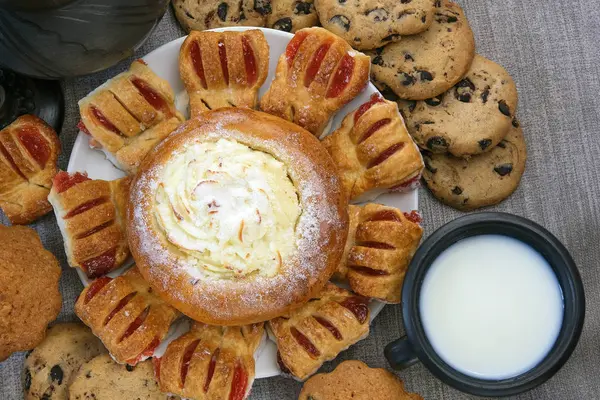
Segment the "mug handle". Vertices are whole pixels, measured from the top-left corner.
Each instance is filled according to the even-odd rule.
[[[384,355],[391,367],[396,370],[400,370],[409,367],[418,362],[418,358],[414,349],[408,340],[406,335],[388,344],[384,350]]]

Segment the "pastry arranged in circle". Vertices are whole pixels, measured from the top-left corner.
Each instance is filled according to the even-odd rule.
[[[368,299],[354,294],[329,282],[320,293],[298,309],[285,313],[280,316],[269,321],[268,326],[277,344],[278,352],[278,363],[283,373],[291,375],[297,379],[304,380],[318,370],[323,363],[336,357],[339,353],[368,335],[369,331],[369,316]]]
[[[370,62],[369,57],[353,50],[344,40],[321,27],[298,30],[279,59],[274,80],[266,93],[261,99],[260,106],[263,111],[291,121],[306,129],[318,137],[322,134],[332,116],[362,91],[368,85]]]
[[[0,207],[12,224],[28,224],[49,212],[52,208],[47,199],[52,184],[52,180],[57,171],[56,165],[61,146],[56,132],[42,120],[32,115],[25,115],[18,118],[8,126],[0,131]]]
[[[81,365],[106,351],[100,340],[84,325],[79,323],[59,323],[49,328],[45,339],[30,353],[26,357],[24,365],[24,387],[26,400],[62,400],[68,398],[68,387]]]
[[[92,180],[85,174],[77,173],[71,174],[61,171],[55,176],[53,186],[48,198],[54,209],[58,225],[62,234],[69,265],[80,269],[90,278],[97,278],[121,266],[127,259],[129,255],[129,249],[125,229],[126,209],[130,179],[124,178],[113,181]]]
[[[527,153],[523,133],[515,119],[514,124],[505,138],[488,152],[468,159],[459,158],[446,154],[440,154],[426,153],[424,157],[426,166],[423,176],[425,183],[435,197],[444,203],[460,210],[471,210],[499,203],[513,193],[516,189],[524,172]]]
[[[369,203],[364,206],[349,205],[350,227],[347,244],[347,251],[335,275],[336,278],[346,280],[354,292],[360,295],[388,303],[399,303],[401,298],[401,289],[408,266],[419,244],[423,231],[420,225],[421,219],[417,212],[405,213],[395,208],[373,203]]]
[[[97,279],[82,291],[75,305],[75,312],[80,319],[91,328],[93,333],[100,338],[114,359],[118,362],[133,365],[146,358],[151,356],[156,348],[167,335],[170,325],[180,315],[177,311],[168,305],[159,297],[142,277],[135,266],[117,278],[102,277]]]
[[[396,103],[385,100],[378,94],[373,94],[369,101],[345,117],[340,127],[326,138],[322,142],[332,157],[338,169],[346,193],[349,199],[359,202],[373,199],[386,192],[411,190],[418,183],[424,165],[420,152],[407,131]]]
[[[427,29],[431,24],[433,19],[434,1],[430,0],[380,0],[375,2],[371,1],[349,0],[315,0],[315,6],[321,23],[325,28],[344,39],[353,47],[360,50],[366,50],[373,49],[398,40],[405,35],[414,35]]]
[[[32,349],[44,339],[48,324],[56,318],[60,312],[62,299],[59,289],[59,281],[61,270],[59,263],[53,255],[44,248],[37,233],[32,229],[20,226],[7,227],[0,225],[0,290],[0,361],[5,360],[14,352]]]
[[[436,97],[421,101],[399,101],[399,105],[409,132],[420,147],[435,153],[444,153],[448,152],[457,157],[464,157],[489,151],[501,141],[509,131],[518,101],[515,83],[503,67],[477,54],[466,76],[448,91]]]
[[[83,364],[70,385],[68,400],[98,400],[119,399],[126,400],[130,399],[143,400],[165,400],[173,398],[166,394],[162,393],[154,376],[152,362],[148,360],[139,363],[135,366],[117,364],[108,354],[102,354]]]
[[[267,320],[300,305],[318,293],[336,269],[341,257],[348,229],[345,196],[331,160],[317,139],[296,125],[273,116],[243,108],[230,108],[204,113],[186,123],[151,153],[132,184],[128,217],[128,233],[131,250],[143,276],[166,301],[195,320],[214,325],[242,325]]]
[[[271,0],[173,0],[172,3],[176,17],[181,25],[188,33],[193,30],[198,31],[202,31],[208,29],[233,26],[265,26],[267,16],[271,13]]]
[[[421,396],[414,393],[406,392],[403,382],[392,373],[382,368],[372,368],[360,361],[354,360],[341,362],[332,373],[317,374],[306,381],[297,400],[424,400]]]
[[[116,166],[128,173],[134,173],[147,152],[176,128],[184,118],[175,108],[173,91],[166,80],[159,77],[141,60],[136,60],[131,65],[130,69],[114,77],[79,101],[79,107],[81,118],[80,129],[92,136],[91,144],[104,150]]]
[[[314,0],[271,0],[272,11],[267,18],[266,27],[293,33],[301,29],[315,26],[319,24],[318,16],[314,4]]]
[[[422,100],[431,98],[445,92],[457,83],[467,72],[475,54],[475,44],[473,34],[465,15],[459,5],[449,0],[440,0],[435,8],[432,25],[425,31],[417,35],[405,36],[400,41],[389,44],[369,54],[372,59],[371,72],[377,86],[386,85],[402,99]]]
[[[258,100],[258,91],[267,77],[269,62],[269,47],[263,33],[259,30],[249,30],[242,32],[202,32],[192,31],[185,40],[181,47],[179,58],[180,75],[190,99],[190,109],[192,118],[202,112],[224,107],[240,107],[255,108]]]
[[[264,333],[264,327],[262,323],[253,325],[222,327],[206,325],[201,323],[194,323],[189,332],[170,343],[162,357],[153,359],[155,369],[155,373],[162,391],[197,400],[220,399],[241,400],[246,399],[250,392],[255,375],[255,365],[254,354],[260,343]]]

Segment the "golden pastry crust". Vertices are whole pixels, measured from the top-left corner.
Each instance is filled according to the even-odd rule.
[[[374,298],[387,303],[400,303],[402,283],[408,266],[414,254],[422,236],[422,229],[419,224],[420,216],[414,211],[410,213],[405,213],[395,208],[373,203],[362,206],[349,205],[350,227],[347,244],[348,250],[335,275],[339,279],[346,279],[354,292],[363,296]]]
[[[190,98],[190,110],[192,118],[205,111],[225,107],[237,107],[256,108],[258,91],[264,82],[268,74],[269,60],[269,47],[263,33],[259,30],[249,30],[242,32],[229,31],[229,32],[192,31],[181,46],[179,61],[180,74]]]
[[[336,269],[342,254],[348,227],[346,199],[342,193],[340,183],[330,158],[317,139],[296,125],[273,116],[243,108],[230,108],[205,113],[185,124],[154,150],[143,164],[132,185],[128,218],[129,241],[132,253],[144,277],[169,303],[195,320],[216,325],[242,325],[267,320],[303,303],[318,293]],[[289,178],[296,189],[302,213],[296,222],[294,234],[296,250],[290,256],[280,261],[278,272],[273,276],[254,274],[242,277],[205,279],[194,277],[196,270],[179,257],[180,252],[166,237],[153,212],[156,207],[156,191],[164,169],[175,150],[184,148],[191,143],[214,142],[221,139],[228,139],[274,156],[288,168]]]
[[[122,178],[114,181],[92,180],[82,173],[69,174],[61,171],[54,179],[54,184],[48,198],[53,206],[58,223],[62,233],[69,265],[84,271],[89,278],[95,278],[103,275],[121,266],[127,259],[130,254],[125,229],[125,218],[130,178]]]
[[[243,400],[248,396],[255,376],[255,366],[254,353],[259,345],[264,333],[264,327],[263,323],[243,326],[222,327],[206,325],[201,323],[194,323],[189,332],[169,344],[162,358],[154,358],[155,373],[162,391],[175,394],[185,398],[192,398],[197,400],[222,399]]]
[[[6,360],[13,352],[31,349],[40,343],[45,338],[47,325],[57,317],[61,309],[62,299],[59,290],[59,281],[61,270],[59,263],[49,251],[45,250],[36,232],[32,229],[19,226],[7,227],[0,225],[0,291],[0,361]]]
[[[178,311],[168,305],[157,296],[141,275],[135,266],[122,275],[114,279],[107,277],[98,278],[82,291],[75,305],[75,312],[82,321],[91,328],[93,333],[100,338],[113,357],[117,362],[134,365],[144,358],[151,356],[156,348],[167,334],[171,324],[180,315]]]
[[[52,208],[47,199],[52,184],[52,180],[57,171],[56,163],[61,150],[60,142],[56,133],[50,126],[36,116],[30,115],[25,115],[18,118],[11,124],[0,132],[0,207],[12,224],[28,224],[49,212]]]
[[[300,30],[296,33],[279,59],[274,80],[267,92],[262,98],[260,105],[263,111],[294,122],[320,137],[333,114],[359,94],[369,82],[370,58],[364,54],[354,51],[344,40],[322,28],[315,27]]]
[[[358,341],[366,337],[369,332],[369,311],[366,298],[357,296],[346,290],[329,283],[320,293],[299,309],[284,314],[268,322],[268,326],[276,339],[278,350],[278,363],[283,372],[293,375],[297,379],[303,380],[315,372],[323,363],[336,357],[339,353]]]
[[[175,108],[173,91],[166,80],[160,78],[141,60],[136,60],[131,65],[130,69],[114,77],[79,101],[79,107],[82,123],[81,129],[92,136],[94,143],[113,155],[118,167],[129,173],[134,173],[147,152],[174,130],[185,119]]]
[[[360,361],[351,360],[340,363],[332,373],[314,375],[304,385],[297,400],[424,400],[419,394],[406,392],[403,382],[390,372],[380,368],[372,368]]]
[[[408,133],[396,103],[383,99],[378,93],[372,95],[369,101],[345,117],[340,128],[324,139],[322,143],[331,155],[339,171],[346,193],[350,199],[359,202],[373,199],[386,192],[410,190],[417,184],[424,166],[423,160],[418,148]]]

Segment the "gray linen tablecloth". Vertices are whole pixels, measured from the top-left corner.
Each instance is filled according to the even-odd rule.
[[[526,171],[521,185],[512,197],[492,210],[503,211],[527,217],[543,225],[556,235],[569,249],[581,271],[587,296],[587,317],[581,341],[570,360],[550,381],[518,399],[600,399],[600,273],[598,263],[600,259],[600,179],[598,175],[600,152],[600,5],[598,1],[577,1],[459,0],[466,12],[476,36],[478,52],[503,65],[516,80],[519,91],[518,115],[524,129],[529,154]],[[387,367],[382,351],[385,345],[403,333],[400,306],[387,306],[373,323],[370,336],[340,355],[336,360],[323,366],[322,371],[330,371],[342,360],[359,359],[374,367]],[[110,70],[90,76],[65,81],[66,115],[61,138],[63,150],[59,166],[65,170],[77,132],[76,125],[78,120],[77,101],[106,80],[127,68],[130,62],[123,62]],[[57,256],[63,267],[61,286],[64,302],[59,321],[76,320],[73,310],[74,302],[82,287],[75,271],[67,266],[61,237],[54,216],[50,214],[34,224],[45,246]],[[465,399],[469,397],[441,383],[420,364],[398,373],[410,390],[418,392],[426,399]],[[255,381],[251,400],[296,399],[301,385],[293,380],[278,377]],[[439,203],[424,189],[419,189],[420,209],[423,214],[426,236],[442,225],[463,214]],[[0,400],[14,400],[22,398],[20,377],[23,360],[22,352],[0,364]],[[136,56],[141,56],[183,34],[170,9],[145,45],[137,51]]]

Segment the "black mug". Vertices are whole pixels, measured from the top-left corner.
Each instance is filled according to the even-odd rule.
[[[568,359],[577,345],[583,327],[585,311],[585,300],[582,282],[575,264],[569,253],[556,237],[539,225],[527,219],[510,214],[489,212],[472,214],[455,220],[443,226],[431,235],[419,248],[410,264],[403,283],[402,296],[403,320],[406,332],[405,336],[385,346],[385,356],[393,369],[402,369],[420,361],[438,378],[450,386],[467,393],[482,396],[509,396],[529,390],[543,383],[556,373]],[[422,324],[419,307],[420,293],[425,276],[434,260],[447,248],[461,239],[484,234],[498,234],[515,238],[529,245],[536,250],[545,258],[552,268],[562,289],[564,309],[562,326],[554,346],[540,363],[525,373],[507,379],[493,380],[482,379],[463,374],[450,366],[438,356],[427,338]]]

